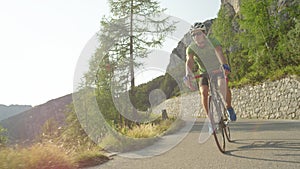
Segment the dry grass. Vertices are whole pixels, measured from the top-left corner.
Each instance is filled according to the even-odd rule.
[[[157,125],[153,125],[149,123],[150,124],[142,124],[138,126],[134,126],[131,130],[127,130],[126,134],[125,132],[124,134],[129,137],[134,138],[150,138],[156,136],[160,134],[158,131],[158,127]]]
[[[1,150],[0,157],[0,168],[5,169],[71,169],[76,168],[76,165],[72,159],[61,149],[54,145],[49,144],[45,145],[39,144],[37,144],[33,146],[28,148],[5,148]]]
[[[48,142],[44,142],[44,144],[36,144],[30,147],[22,148],[10,148],[0,147],[0,168],[3,169],[74,169],[83,167],[99,165],[109,160],[108,158],[101,153],[99,146],[87,144],[90,142],[82,142],[82,144],[76,146],[82,147],[73,150],[72,146],[66,146],[66,144],[59,144]],[[160,121],[156,124],[142,124],[138,126],[135,126],[131,129],[124,129],[120,132],[126,136],[126,139],[121,138],[121,139],[111,136],[106,137],[102,141],[103,145],[114,146],[108,149],[112,150],[115,148],[120,151],[127,151],[141,148],[153,144],[158,137],[159,136],[170,133],[170,131],[177,130],[183,126],[179,123],[174,121],[174,119],[168,119],[170,120]]]
[[[98,151],[100,150],[96,148],[88,151],[84,151],[79,153],[75,153],[78,155],[74,155],[74,160],[79,168],[86,167],[88,167],[98,165],[108,161],[109,159],[108,157],[100,153],[102,152]]]
[[[136,138],[149,138],[156,137],[171,133],[178,130],[184,125],[182,120],[173,118],[168,118],[170,119],[160,121],[158,124],[150,124],[152,123],[146,124],[142,124],[138,126],[133,127],[131,130],[127,130],[127,132],[123,134],[129,137]]]
[[[121,133],[109,134],[104,138],[101,141],[100,146],[110,151],[123,152],[136,150],[148,146],[152,144],[159,139],[159,137],[163,135],[170,134],[177,131],[182,128],[184,124],[182,120],[176,120],[175,118],[171,118],[166,120],[160,121],[156,124],[149,123],[145,124],[136,125],[131,128],[133,129],[123,128],[118,131]]]
[[[100,150],[96,148],[92,150],[91,149],[84,151],[68,154],[64,149],[57,146],[51,143],[45,144],[36,144],[30,147],[26,148],[2,148],[0,151],[0,168],[3,169],[75,169],[83,167],[98,165],[108,161],[108,157],[101,154]]]

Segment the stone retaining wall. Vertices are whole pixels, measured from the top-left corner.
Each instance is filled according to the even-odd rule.
[[[291,119],[300,120],[300,81],[295,77],[289,77],[274,82],[268,81],[262,84],[254,86],[248,86],[238,89],[232,89],[232,97],[233,99],[232,104],[237,114],[237,118],[244,118],[267,119]],[[196,115],[202,117],[206,117],[202,109],[200,102],[200,97],[197,91],[189,94],[185,94],[179,97],[167,100],[153,110],[154,112],[159,113],[162,109],[166,109],[169,115],[175,115],[182,111],[181,115],[187,114],[191,114]]]
[[[300,119],[300,82],[295,78],[286,78],[273,82],[266,82],[262,84],[255,86],[247,86],[240,89],[233,89],[232,94],[234,99],[232,103],[239,117],[244,118],[272,119]]]

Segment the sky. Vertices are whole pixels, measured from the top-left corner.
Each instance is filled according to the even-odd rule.
[[[99,31],[101,18],[105,15],[109,15],[109,7],[106,0],[0,0],[0,79],[0,104],[9,105],[14,104],[35,106],[56,98],[69,94],[73,92],[74,74],[79,59],[85,46],[95,35]],[[197,21],[204,21],[209,19],[216,18],[220,5],[220,0],[157,0],[161,3],[161,7],[167,8],[166,14],[172,16],[179,18],[191,24]],[[169,42],[168,48],[174,48],[177,42],[174,42],[172,47]]]

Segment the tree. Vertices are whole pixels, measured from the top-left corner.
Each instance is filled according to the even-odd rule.
[[[285,65],[289,65],[298,66],[300,63],[300,59],[299,55],[300,49],[298,43],[299,45],[300,31],[300,20],[299,16],[300,10],[300,1],[296,0],[288,0],[284,1],[281,1],[281,2],[278,7],[278,11],[276,15],[277,17],[277,24],[279,31],[278,30],[279,37],[279,41],[277,50],[278,56],[278,63],[280,64],[280,68],[283,68],[287,66]]]
[[[296,19],[296,24],[285,36],[281,36],[280,42],[279,45],[279,50],[281,55],[280,60],[279,59],[281,65],[279,66],[283,67],[287,65],[299,66],[300,64],[300,58],[299,54],[300,50],[299,44],[300,32],[300,19],[298,19],[297,21]]]
[[[218,17],[214,20],[212,27],[214,37],[215,36],[221,42],[223,49],[228,50],[235,44],[235,33],[233,27],[233,20],[235,16],[235,12],[232,6],[228,4],[223,4],[225,5],[221,5],[221,7],[218,13]]]
[[[232,76],[229,76],[235,79],[236,79],[242,76],[245,74],[244,67],[246,63],[243,57],[237,57],[238,41],[237,37],[237,33],[239,32],[238,28],[233,27],[237,25],[236,20],[237,16],[235,12],[233,6],[228,3],[225,4],[221,5],[221,7],[218,13],[218,17],[214,20],[212,27],[213,36],[215,37],[221,42],[223,51],[227,56],[227,58],[232,70]]]
[[[7,135],[7,130],[5,129],[1,126],[0,127],[0,148],[1,146],[6,144],[8,139],[7,138],[6,133]]]
[[[252,81],[253,80],[262,80],[262,77],[277,68],[275,48],[278,40],[278,37],[276,25],[276,18],[273,14],[272,5],[274,4],[274,0],[245,0],[241,2],[241,6],[240,10],[242,15],[239,21],[239,24],[241,28],[241,32],[238,37],[241,45],[243,49],[242,54],[246,55],[247,61],[251,64],[249,71],[253,72],[249,76],[253,77]]]
[[[175,29],[174,24],[169,22],[169,17],[163,17],[162,15],[165,9],[160,8],[159,3],[155,1],[151,0],[109,0],[112,15],[101,22],[103,27],[106,27],[102,31],[105,35],[105,31],[109,30],[109,37],[114,39],[116,34],[118,36],[116,42],[117,42],[112,49],[109,49],[110,54],[116,54],[118,57],[125,58],[129,66],[128,68],[130,73],[131,89],[133,89],[134,85],[134,67],[138,65],[136,61],[137,57],[147,57],[149,47],[156,47],[161,45],[167,35]],[[118,50],[113,49],[118,47]]]
[[[103,63],[110,65],[112,69],[108,72],[110,76],[105,76],[103,71],[97,72],[96,87],[104,87],[100,83],[110,82],[107,87],[115,90],[110,92],[111,97],[121,98],[130,88],[130,96],[131,100],[135,100],[131,97],[135,96],[134,68],[138,67],[143,64],[137,62],[138,58],[144,58],[148,56],[149,48],[157,47],[161,46],[167,35],[175,29],[174,22],[170,21],[169,17],[162,16],[165,9],[160,8],[159,3],[155,1],[151,0],[108,0],[112,14],[108,17],[104,16],[101,21],[101,29],[98,35],[100,44],[96,54],[92,61],[102,67]],[[119,103],[121,104],[125,104],[124,107],[130,108],[130,106],[125,103]],[[134,112],[134,110],[129,110],[126,112]],[[99,96],[99,98],[103,99],[103,96]],[[95,73],[95,69],[91,71]]]
[[[56,119],[55,118],[51,118],[47,120],[42,127],[42,131],[41,138],[44,139],[50,139],[55,137],[59,134],[58,131],[59,125]]]

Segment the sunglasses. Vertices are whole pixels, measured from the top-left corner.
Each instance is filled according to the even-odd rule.
[[[192,36],[194,37],[198,35],[202,35],[204,33],[202,32],[195,32],[197,33],[193,33]]]

